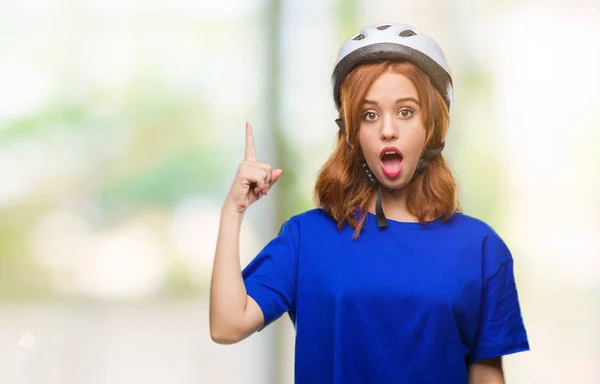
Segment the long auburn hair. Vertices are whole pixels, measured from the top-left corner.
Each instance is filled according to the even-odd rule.
[[[360,65],[349,74],[341,86],[341,105],[338,117],[344,121],[346,133],[338,132],[336,146],[332,154],[321,169],[317,178],[314,192],[315,204],[329,214],[337,223],[340,231],[345,223],[355,229],[354,238],[358,237],[366,219],[368,206],[377,190],[370,184],[362,166],[364,159],[360,145],[356,139],[361,121],[361,109],[369,89],[379,76],[387,72],[391,72],[403,75],[410,79],[416,87],[421,107],[421,114],[426,131],[425,150],[440,147],[444,142],[449,124],[449,112],[445,100],[433,86],[429,78],[419,67],[408,61],[385,61]],[[456,182],[441,153],[427,161],[427,166],[412,179],[406,187],[407,210],[422,223],[433,218],[449,219],[453,213],[459,210]],[[432,109],[434,104],[436,108],[435,114]]]

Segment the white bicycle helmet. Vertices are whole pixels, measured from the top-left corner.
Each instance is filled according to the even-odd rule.
[[[407,24],[384,24],[377,26],[368,26],[341,46],[332,76],[334,101],[339,111],[340,105],[340,91],[342,83],[348,74],[357,66],[364,63],[386,60],[408,60],[420,67],[431,79],[432,83],[444,98],[449,110],[452,106],[453,94],[451,71],[446,61],[444,53],[440,47],[433,39]]]

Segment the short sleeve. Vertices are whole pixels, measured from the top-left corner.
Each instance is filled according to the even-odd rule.
[[[297,251],[298,228],[293,222],[288,221],[282,225],[278,235],[268,243],[252,261],[243,269],[242,273],[247,293],[251,297],[257,302],[261,309],[265,319],[264,328],[285,313],[293,309],[295,304],[296,289]]]
[[[469,357],[470,361],[497,357],[517,352],[529,350],[529,345],[527,335],[522,316],[514,274],[514,261],[509,250],[505,244],[497,235],[493,234],[487,237],[483,246],[483,256],[484,264],[481,308],[478,335]]]

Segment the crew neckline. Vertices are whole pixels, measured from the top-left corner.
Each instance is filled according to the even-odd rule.
[[[386,217],[389,227],[393,227],[405,229],[415,229],[420,230],[433,228],[438,227],[444,223],[441,217],[428,221],[423,224],[419,222],[398,221]],[[376,214],[371,212],[367,211],[367,218],[369,222],[373,222],[377,226],[377,219]]]

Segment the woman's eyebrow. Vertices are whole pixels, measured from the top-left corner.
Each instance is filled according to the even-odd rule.
[[[404,98],[400,98],[395,101],[396,105],[397,104],[405,102],[410,101],[418,105],[420,105],[418,100],[413,97],[406,97]],[[364,104],[377,105],[375,106],[379,105],[376,101],[370,100],[366,100],[365,99]]]

